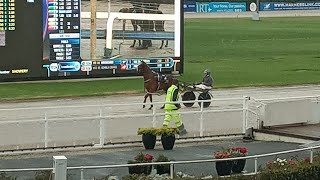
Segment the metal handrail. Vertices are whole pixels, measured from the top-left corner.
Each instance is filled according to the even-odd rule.
[[[260,99],[256,98],[253,98],[251,97],[252,100],[259,101],[268,101],[281,100],[296,99],[306,99],[315,98],[319,98],[320,96],[320,95],[317,95],[313,96],[305,96],[291,97],[287,97],[271,98],[264,98],[266,99],[260,98],[262,99],[258,98]]]
[[[91,119],[111,118],[115,118],[138,117],[145,117],[162,116],[168,114],[175,114],[173,113],[157,113],[153,114],[152,113],[148,114],[141,114],[121,115],[114,115],[94,116],[77,117],[59,118],[36,119],[26,120],[22,120],[24,121],[18,120],[0,121],[0,124],[7,124],[22,123],[39,122],[52,121],[50,122],[59,121],[79,121]],[[228,112],[241,111],[244,109],[240,108],[235,108],[233,109],[213,110],[203,110],[203,112],[207,112],[207,113],[222,112]],[[202,113],[202,111],[200,110],[198,111],[193,111],[179,112],[179,114],[198,114]]]
[[[238,100],[242,100],[245,98],[224,98],[226,99],[220,98],[222,99],[199,100],[197,99],[195,100],[185,101],[167,102],[162,101],[160,102],[155,102],[149,103],[151,102],[141,103],[127,103],[109,104],[91,105],[87,105],[69,106],[59,106],[41,107],[36,107],[18,108],[8,108],[0,109],[0,111],[5,111],[24,110],[34,110],[53,109],[72,108],[77,108],[96,107],[107,107],[111,108],[115,106],[126,106],[145,105],[155,105],[160,104],[162,105],[166,103],[166,104],[185,103],[193,103],[219,101],[225,101]]]
[[[195,160],[180,161],[160,162],[145,163],[127,164],[115,165],[95,166],[87,166],[71,167],[67,167],[67,169],[88,169],[107,168],[112,168],[127,167],[134,166],[153,165],[157,165],[176,164],[183,164],[196,163],[211,162],[230,161],[245,159],[250,159],[259,158],[277,155],[286,154],[297,152],[305,151],[309,150],[320,149],[320,145],[318,146],[296,149],[292,150],[282,151],[271,153],[262,154],[249,156],[232,158],[218,159]],[[0,171],[1,173],[1,169]]]
[[[0,169],[0,172],[18,172],[33,171],[43,171],[54,170],[54,168],[29,168],[25,169]]]
[[[176,161],[164,162],[157,162],[145,163],[127,164],[113,165],[91,166],[83,166],[71,167],[67,167],[67,170],[81,170],[81,178],[83,178],[83,170],[86,169],[90,169],[111,168],[130,167],[135,166],[156,165],[170,165],[170,177],[173,178],[173,165],[176,164],[181,164],[198,163],[211,162],[230,161],[246,159],[255,159],[255,172],[249,174],[256,174],[258,173],[257,169],[257,164],[258,158],[266,157],[271,156],[285,154],[310,150],[310,161],[312,164],[313,160],[313,150],[316,149],[320,149],[320,144],[319,146],[315,146],[311,147],[296,149],[292,150],[282,151],[271,153],[241,157],[231,158],[221,159],[217,159],[195,160]],[[55,170],[53,169],[55,168],[30,168],[28,169],[0,169],[0,172],[12,172],[31,171]]]

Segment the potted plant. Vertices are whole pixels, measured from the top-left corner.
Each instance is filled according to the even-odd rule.
[[[175,142],[175,134],[179,134],[177,133],[179,132],[177,128],[173,128],[163,127],[164,128],[159,128],[158,131],[158,135],[162,136],[161,137],[161,142],[164,149],[165,150],[172,150],[174,146]]]
[[[170,165],[168,164],[164,164],[166,165],[154,165],[154,167],[157,171],[157,174],[161,175],[164,174],[169,174],[170,172]],[[159,155],[155,160],[154,162],[170,162],[169,158],[163,155]]]
[[[129,174],[142,174],[149,175],[151,173],[152,169],[152,165],[148,165],[144,166],[132,166],[128,167],[129,170]],[[150,154],[144,154],[141,152],[136,156],[135,155],[134,160],[130,160],[129,159],[128,164],[147,163],[151,163],[153,159],[153,156]]]
[[[232,164],[232,172],[236,173],[240,173],[242,172],[244,168],[246,163],[246,159],[243,159],[239,160],[234,160]],[[234,157],[244,157],[246,156],[248,151],[246,147],[235,147],[231,148],[231,156]]]
[[[146,149],[154,149],[156,142],[157,129],[155,128],[139,128],[138,131],[138,135],[142,135],[142,141],[145,148]]]
[[[216,163],[216,170],[218,175],[221,176],[229,175],[231,174],[232,166],[232,161],[219,161],[217,162]],[[214,156],[216,159],[220,159],[231,158],[231,150],[229,149],[225,150],[223,150],[215,152],[214,151]]]

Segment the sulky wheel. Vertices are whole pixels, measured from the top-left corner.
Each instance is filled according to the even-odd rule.
[[[211,99],[211,97],[209,93],[208,92],[204,92],[200,94],[198,98],[198,100],[207,100]],[[204,102],[203,106],[205,107],[205,108],[210,106],[211,102]],[[201,102],[198,102],[198,103],[201,108]]]
[[[185,92],[182,96],[182,101],[191,101],[196,99],[196,98],[195,94],[191,91],[187,92]],[[182,103],[187,107],[192,107],[194,103],[193,102],[191,103]]]

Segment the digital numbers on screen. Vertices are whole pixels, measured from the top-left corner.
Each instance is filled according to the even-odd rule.
[[[16,28],[16,21],[15,17],[16,11],[15,13],[16,8],[15,6],[16,0],[0,0],[0,31],[14,31]]]
[[[48,25],[50,48],[50,61],[61,61],[80,60],[80,17],[79,19],[80,11],[80,5],[79,0],[49,0],[48,5]]]

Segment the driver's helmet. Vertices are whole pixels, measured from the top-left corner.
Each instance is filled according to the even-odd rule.
[[[210,73],[211,72],[207,69],[205,69],[204,72],[205,75],[209,75]]]

